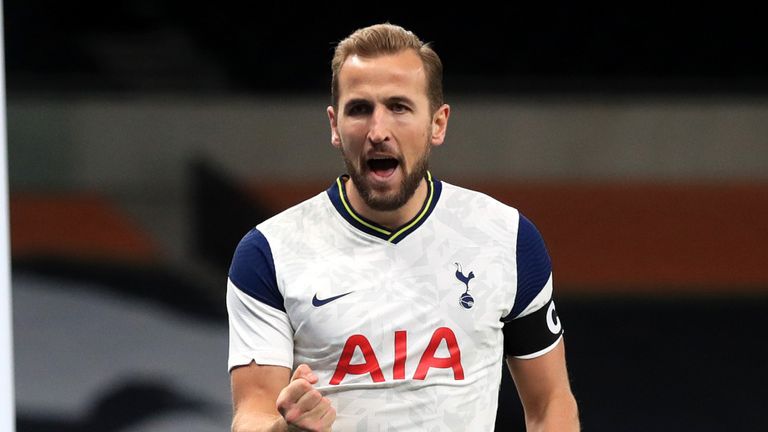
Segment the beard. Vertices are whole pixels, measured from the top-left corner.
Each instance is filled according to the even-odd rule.
[[[425,152],[416,162],[411,170],[407,171],[404,163],[400,157],[398,160],[398,167],[403,169],[403,178],[398,188],[394,191],[387,193],[377,192],[367,179],[365,174],[370,169],[366,163],[362,164],[358,170],[343,150],[343,146],[341,151],[344,162],[350,177],[364,202],[369,208],[379,211],[392,211],[400,208],[407,203],[414,194],[422,179],[427,176],[430,147],[427,143]]]

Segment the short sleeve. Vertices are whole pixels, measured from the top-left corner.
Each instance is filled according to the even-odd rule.
[[[229,272],[226,301],[229,320],[229,354],[228,367],[230,371],[235,366],[246,365],[253,361],[259,364],[284,366],[291,369],[293,361],[293,332],[284,306],[283,297],[278,287],[273,258],[268,240],[258,229],[254,228],[240,242],[235,252]]]
[[[544,354],[555,347],[563,332],[552,298],[553,285],[551,261],[542,237],[534,225],[521,214],[519,218],[516,251],[517,278],[515,300],[510,312],[504,319],[504,354],[520,358],[532,358]]]

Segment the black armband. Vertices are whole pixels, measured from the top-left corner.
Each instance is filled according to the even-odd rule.
[[[547,304],[536,311],[524,317],[505,322],[503,329],[504,339],[504,352],[506,356],[525,356],[534,354],[551,346],[559,339],[563,332],[561,323],[556,311],[554,301],[550,300]]]

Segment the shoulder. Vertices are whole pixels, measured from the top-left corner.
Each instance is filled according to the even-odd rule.
[[[240,290],[263,303],[271,306],[276,309],[284,311],[282,297],[279,292],[276,278],[274,262],[271,249],[269,243],[260,230],[255,227],[242,238],[235,250],[228,274],[229,280]]]
[[[517,208],[501,202],[493,197],[481,192],[458,186],[449,183],[443,182],[443,188],[441,202],[443,211],[449,212],[454,219],[465,221],[479,227],[483,227],[493,231],[502,231],[514,236],[517,232],[520,214]]]
[[[328,215],[330,206],[326,192],[322,192],[271,217],[257,225],[258,230],[268,239],[271,241],[284,236],[291,236],[302,235],[304,231],[314,228],[321,220]]]
[[[513,207],[508,205],[485,193],[442,181],[442,192],[449,200],[459,200],[488,208],[489,207],[504,211],[513,212],[518,211]]]
[[[280,256],[280,250],[284,249],[283,245],[294,246],[300,241],[307,238],[306,234],[309,229],[318,230],[320,214],[327,205],[327,200],[322,193],[300,203],[270,218],[259,224],[243,236],[235,250],[229,272],[229,276],[236,286],[242,290],[251,293],[248,287],[255,286],[269,286],[270,290],[274,291],[277,285],[275,260]]]
[[[451,215],[453,219],[473,228],[488,233],[494,240],[502,240],[507,245],[511,244],[515,246],[518,264],[527,267],[530,263],[549,262],[549,258],[541,235],[534,223],[516,208],[501,202],[490,196],[480,192],[445,183],[443,183],[444,207]]]

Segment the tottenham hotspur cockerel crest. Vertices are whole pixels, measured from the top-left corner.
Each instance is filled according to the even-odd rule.
[[[471,309],[474,304],[474,299],[469,292],[469,281],[475,277],[474,273],[471,270],[468,275],[465,275],[462,270],[461,266],[458,262],[454,264],[458,267],[455,273],[456,278],[464,284],[466,288],[465,292],[461,295],[459,301],[460,305],[466,309]]]

